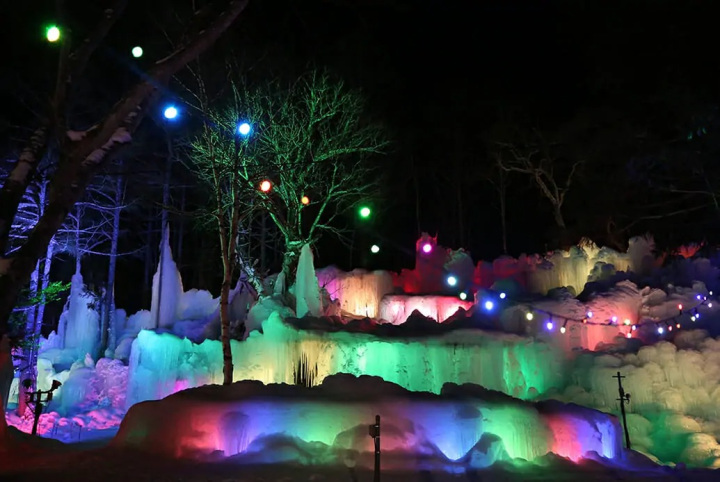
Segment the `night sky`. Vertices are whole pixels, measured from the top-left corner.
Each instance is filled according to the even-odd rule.
[[[693,206],[697,199],[681,198],[667,206],[656,175],[656,167],[677,177],[679,168],[702,159],[705,176],[714,180],[717,129],[718,77],[716,19],[709,1],[457,1],[345,0],[321,1],[255,0],[207,58],[233,53],[255,78],[291,77],[311,66],[327,68],[367,95],[369,115],[383,123],[392,144],[383,160],[383,196],[373,201],[378,216],[357,234],[360,243],[383,242],[381,255],[363,260],[367,267],[411,267],[418,230],[438,234],[440,243],[455,248],[466,247],[476,259],[497,257],[502,251],[497,193],[485,179],[495,128],[501,121],[551,131],[570,147],[568,157],[586,161],[566,201],[567,233],[560,237],[553,229],[550,207],[527,176],[512,176],[507,208],[509,254],[543,251],[588,235],[600,243],[625,242],[629,236],[652,231],[660,242],[670,245],[711,236],[719,215],[710,208],[671,218],[663,214]],[[52,84],[57,53],[42,40],[42,26],[55,18],[51,2],[5,2],[0,7],[6,51],[0,78],[0,145],[11,157]],[[177,23],[187,12],[190,1],[133,2],[95,59],[87,78],[89,95],[78,101],[76,122],[88,124],[99,106],[112,105],[122,90],[153,61],[169,52],[161,29],[174,38],[193,27]],[[108,1],[68,1],[75,31],[84,32]],[[319,264],[347,264],[347,249],[327,239],[319,245]],[[699,127],[709,132],[702,144],[687,145],[687,134]],[[141,62],[133,62],[128,53],[134,44],[142,45],[146,53]],[[662,188],[697,183],[691,178],[663,179]],[[163,97],[182,100],[178,85],[170,85]],[[608,220],[628,228],[615,236],[608,235]],[[152,126],[144,136],[152,144]]]

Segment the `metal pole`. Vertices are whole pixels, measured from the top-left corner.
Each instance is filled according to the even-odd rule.
[[[625,378],[618,370],[617,375],[613,376],[613,378],[617,378],[618,380],[619,399],[624,431],[626,446],[629,449],[631,449],[631,445],[627,423],[626,416],[625,407],[625,403],[629,401],[629,394],[626,394],[622,385],[621,379]]]

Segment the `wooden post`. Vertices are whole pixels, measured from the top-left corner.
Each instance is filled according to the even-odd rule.
[[[374,440],[375,455],[374,472],[374,482],[380,482],[380,456],[381,452],[380,447],[380,416],[376,414],[375,425],[369,425],[369,434]]]
[[[626,394],[622,385],[621,379],[626,378],[618,371],[616,375],[612,377],[617,379],[618,381],[619,399],[622,419],[626,444],[627,449],[631,449],[631,445],[627,423],[626,416],[625,407],[625,403],[629,403],[630,399],[630,393]]]

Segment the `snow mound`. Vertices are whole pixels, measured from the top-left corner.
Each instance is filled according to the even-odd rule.
[[[356,377],[342,374],[326,378],[321,386],[310,388],[281,384],[269,385],[248,381],[226,386],[207,386],[178,393],[160,401],[145,402],[132,406],[112,444],[170,457],[200,459],[235,456],[262,451],[263,457],[255,460],[271,463],[291,460],[308,464],[336,464],[339,456],[363,463],[374,450],[368,427],[381,415],[382,450],[402,455],[390,459],[403,467],[390,467],[384,462],[384,469],[416,468],[423,456],[440,457],[447,461],[485,468],[499,461],[519,458],[531,461],[551,453],[577,461],[592,453],[608,459],[622,459],[621,429],[615,417],[593,410],[557,402],[528,403],[473,385],[446,384],[440,394],[409,391],[375,377]],[[322,451],[321,447],[331,447],[335,452]]]

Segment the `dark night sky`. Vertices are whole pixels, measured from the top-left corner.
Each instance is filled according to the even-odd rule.
[[[500,114],[520,109],[536,122],[547,126],[568,122],[585,112],[607,107],[613,109],[610,124],[647,114],[644,106],[658,97],[701,93],[702,102],[718,102],[718,62],[712,47],[717,41],[713,2],[652,0],[594,1],[318,0],[254,0],[215,51],[231,49],[256,70],[278,73],[298,71],[310,64],[329,68],[366,93],[372,114],[385,123],[394,145],[383,161],[388,176],[384,201],[378,201],[378,218],[362,235],[368,240],[383,238],[390,247],[375,262],[379,265],[411,265],[417,231],[416,198],[419,194],[420,229],[440,235],[440,242],[458,248],[462,237],[476,259],[494,257],[500,253],[499,216],[492,188],[479,180],[465,186],[462,213],[457,209],[455,184],[470,183],[468,174],[487,161],[485,138]],[[40,26],[53,18],[52,2],[2,2],[0,12],[6,49],[0,80],[2,143],[19,132],[6,126],[32,126],[32,118],[23,104],[32,104],[31,92],[51,83],[56,55],[42,39]],[[146,62],[162,57],[168,50],[157,30],[162,27],[175,33],[174,14],[182,15],[189,1],[133,2],[98,57],[91,78],[111,92],[134,77],[128,49],[136,43],[144,45]],[[550,212],[527,180],[516,179],[508,208],[510,254],[544,249]],[[573,199],[573,223],[583,220],[582,203],[594,203],[585,194],[611,189],[589,173]],[[109,1],[71,1],[76,30],[82,31]],[[339,251],[330,244],[320,251],[321,262],[330,263]],[[409,173],[414,164],[418,174],[418,193]],[[607,163],[608,177],[624,159]],[[441,165],[454,170],[441,182]],[[465,232],[460,236],[457,227],[461,215]],[[618,149],[620,157],[633,154]],[[665,115],[662,108],[652,114]]]

